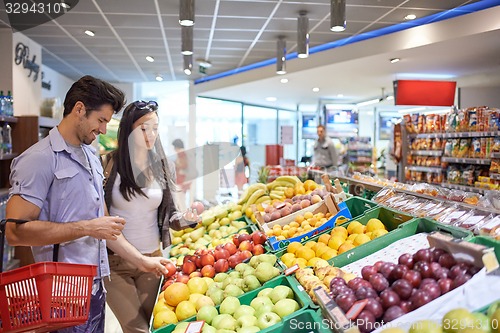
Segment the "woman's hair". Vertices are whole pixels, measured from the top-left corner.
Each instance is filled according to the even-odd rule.
[[[71,113],[72,109],[78,101],[81,101],[85,106],[87,116],[93,111],[106,104],[110,104],[115,112],[118,113],[122,108],[125,102],[125,98],[124,94],[121,90],[106,82],[98,79],[89,75],[88,75],[81,78],[72,85],[65,96],[63,117],[64,117]]]
[[[130,154],[129,137],[133,130],[133,124],[140,118],[152,112],[157,113],[155,108],[149,106],[138,108],[135,102],[128,105],[125,109],[119,125],[118,134],[118,147],[115,157],[115,162],[118,174],[120,173],[121,181],[119,190],[126,200],[130,201],[131,197],[138,194],[148,197],[141,189],[146,183],[144,172],[148,171],[152,171],[154,177],[164,190],[174,189],[175,186],[165,153],[158,137],[155,142],[154,149],[148,150],[149,170],[145,170],[139,175],[134,175]]]

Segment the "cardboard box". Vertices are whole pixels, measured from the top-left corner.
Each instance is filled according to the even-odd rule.
[[[302,215],[309,211],[315,214],[321,212],[325,214],[329,212],[333,215],[329,220],[319,227],[307,233],[291,238],[280,241],[274,236],[268,238],[268,243],[273,250],[279,250],[287,247],[290,242],[302,242],[313,237],[321,232],[334,227],[336,224],[337,219],[341,218],[346,221],[352,218],[351,214],[345,203],[337,204],[334,199],[334,195],[330,193],[325,197],[323,201],[294,213],[271,222],[265,223],[261,214],[257,212],[255,216],[258,222],[259,227],[265,232],[273,228],[273,226],[278,224],[282,226],[286,225],[294,221],[297,215]]]

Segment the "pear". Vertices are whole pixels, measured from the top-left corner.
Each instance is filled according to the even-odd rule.
[[[275,255],[271,254],[262,254],[258,256],[258,258],[261,263],[264,262],[268,263],[272,265],[276,264],[277,258]]]
[[[263,262],[258,265],[258,266],[255,271],[255,275],[260,282],[260,283],[264,283],[272,279],[280,274],[279,270],[271,264],[267,262]]]
[[[257,267],[260,262],[258,258],[260,256],[255,256],[251,257],[251,258],[249,262],[249,265],[254,268],[258,268]]]
[[[246,278],[244,277],[255,275],[255,269],[249,266],[243,273],[243,278]]]
[[[205,230],[204,226],[193,231],[189,234],[189,236],[193,242],[195,242],[199,240],[205,234]]]
[[[241,295],[244,294],[243,290],[237,286],[233,285],[228,285],[225,289],[223,293],[223,297],[225,298],[231,296],[232,296],[236,297]]]
[[[214,281],[217,282],[223,282],[229,275],[227,273],[221,272],[222,273],[218,273],[214,278]]]
[[[241,273],[245,273],[243,272],[249,268],[252,268],[247,264],[245,263],[240,263],[235,266],[235,270]]]
[[[258,288],[262,285],[261,284],[255,275],[248,275],[243,279],[244,283],[244,285],[243,289],[245,292],[253,290]]]

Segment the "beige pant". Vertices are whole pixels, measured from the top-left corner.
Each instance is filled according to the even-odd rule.
[[[109,255],[109,261],[111,273],[111,280],[105,278],[105,286],[107,290],[106,301],[118,320],[124,333],[149,333],[149,323],[153,308],[155,304],[159,286],[160,280],[155,274],[142,272],[136,268],[131,264],[117,255]],[[162,256],[161,250],[159,250],[147,256]]]

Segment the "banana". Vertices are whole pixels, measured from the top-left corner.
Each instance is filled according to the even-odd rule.
[[[280,181],[282,180],[290,182],[294,184],[294,185],[299,182],[300,183],[301,183],[300,179],[296,176],[280,176],[276,178],[276,181]]]
[[[270,193],[269,197],[272,199],[282,200],[285,197],[283,196],[278,194],[272,193]]]
[[[284,196],[284,191],[273,190],[269,192],[271,193],[269,194],[281,195],[279,196]]]
[[[238,200],[237,204],[239,204],[241,205],[248,201],[248,200],[252,195],[254,192],[260,189],[267,190],[267,188],[265,184],[260,183],[256,183],[249,186],[242,195],[242,197]]]
[[[246,206],[247,204],[247,208],[248,207],[255,203],[256,200],[263,196],[267,193],[264,189],[258,189],[257,191],[253,192],[253,193],[248,200]]]
[[[255,204],[264,203],[262,202],[270,201],[271,199],[268,195],[264,195],[262,196],[255,201]]]
[[[272,190],[284,191],[289,188],[293,188],[290,186],[291,187],[283,186],[277,186]]]
[[[272,185],[271,188],[273,189],[277,187],[292,187],[292,189],[295,185],[295,183],[290,182],[286,180],[276,180],[271,183],[267,185]]]

